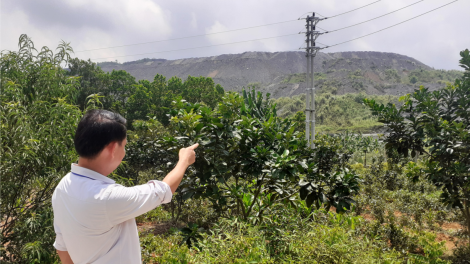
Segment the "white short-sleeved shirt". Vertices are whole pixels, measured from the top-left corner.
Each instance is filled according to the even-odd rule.
[[[116,264],[141,263],[141,251],[135,217],[145,213],[164,203],[171,202],[172,194],[169,184],[159,181],[151,181],[146,184],[132,187],[125,187],[116,183],[111,179],[94,171],[72,164],[71,172],[64,177],[55,189],[52,199],[52,203],[54,214],[54,228],[56,233],[55,248],[60,251],[67,251],[75,264],[88,263],[111,263]]]

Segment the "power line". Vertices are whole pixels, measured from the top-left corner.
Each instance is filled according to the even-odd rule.
[[[315,12],[315,14],[320,16],[324,18],[325,19],[327,19],[343,15],[363,8],[369,6],[378,2],[382,1],[383,0],[380,0],[373,2],[363,6],[356,8],[352,10],[335,15],[336,16],[327,17],[318,13],[319,12]],[[324,31],[329,31],[325,29],[317,26],[316,27]],[[312,12],[308,12],[303,14],[302,15],[299,19],[300,20],[302,16],[309,13],[313,13],[313,10]]]
[[[249,27],[236,29],[232,30],[218,32],[205,34],[196,35],[177,38],[162,40],[138,43],[122,45],[118,46],[106,47],[92,49],[77,51],[74,53],[78,53],[92,51],[107,49],[117,48],[124,47],[140,45],[162,42],[192,38],[197,37],[206,36],[218,34],[231,32],[255,28],[268,26],[285,23],[297,21],[299,20],[287,20],[289,21],[284,21],[273,23],[256,26]]]
[[[458,1],[459,0],[456,0],[443,5],[429,11],[401,22],[388,27],[382,29],[363,36],[359,37],[346,41],[342,42],[332,45],[322,48],[323,49],[324,49],[340,45],[346,43],[362,38],[372,35],[391,28],[409,21],[422,16],[449,5]]]
[[[383,0],[379,0],[368,4],[354,9],[349,11],[345,12],[329,17],[322,15],[317,12],[315,12],[315,14],[320,16],[326,19],[328,19],[343,15],[363,8],[369,6],[378,2],[382,1]],[[308,12],[303,14],[302,16],[308,13],[313,13],[313,10],[312,12]]]
[[[324,32],[327,33],[331,33],[345,29],[349,28],[362,24],[369,22],[374,20],[391,14],[409,7],[424,1],[426,0],[421,0],[416,2],[415,2],[411,4],[396,10],[390,12],[385,14],[368,20],[355,24],[345,27],[337,29],[330,31]]]
[[[189,48],[171,50],[155,52],[137,54],[127,55],[116,56],[103,58],[99,58],[89,59],[92,60],[111,59],[115,58],[124,57],[134,56],[145,55],[153,54],[170,52],[188,50],[195,49],[212,47],[219,46],[236,44],[248,42],[277,38],[290,36],[297,35],[299,34],[297,33],[293,34],[282,35],[273,37],[255,39],[243,41],[235,42],[220,44],[204,46]]]
[[[114,58],[134,56],[153,54],[171,52],[178,51],[195,49],[211,47],[218,46],[229,45],[243,43],[254,41],[284,37],[296,35],[297,34],[289,34],[285,35],[277,36],[273,37],[256,39],[243,41],[220,44],[180,49],[171,50],[156,52],[127,55],[102,58],[95,58],[90,60],[110,59]],[[409,19],[393,25],[389,27],[376,31],[366,35],[336,44],[330,46],[322,43],[317,43],[327,46],[322,48],[323,49],[333,47],[339,45],[372,35],[398,25],[414,19],[421,16],[451,4],[459,0],[456,0],[449,3]],[[384,16],[400,10],[423,1],[425,1],[421,0],[412,4],[391,12],[375,18],[353,25],[335,30],[329,32],[329,33],[337,31],[370,21]],[[287,22],[298,21],[296,20],[291,20],[287,21],[269,24],[241,29],[232,30],[230,31],[234,31],[252,28],[283,23]],[[379,0],[364,6],[357,8],[356,9],[333,16],[334,17],[351,12],[370,5],[382,0]],[[219,31],[218,33],[210,33],[213,34],[224,33]],[[137,44],[130,44],[133,45],[139,45]],[[224,32],[230,32],[229,30]],[[209,33],[204,35],[210,35]],[[161,41],[167,41],[166,39]],[[183,37],[186,38],[191,38],[189,37]],[[152,41],[148,43],[153,43]],[[142,42],[138,44],[143,44]],[[319,28],[323,30],[325,29]]]
[[[336,16],[327,17],[328,19],[336,17],[352,12],[363,8],[369,6],[378,2],[382,1],[383,0],[380,0],[376,1],[366,5],[360,7],[346,12],[335,15]]]
[[[145,42],[130,44],[115,46],[98,48],[78,51],[74,52],[77,53],[92,51],[107,49],[117,48],[148,44],[155,43],[184,39],[198,37],[218,34],[231,32],[250,29],[280,24],[298,21],[300,18],[296,20],[290,20],[278,22],[267,24],[262,25],[243,28],[236,29],[232,30],[218,32],[205,34],[196,35],[177,38],[170,39]],[[380,1],[382,0],[380,0],[369,4],[344,13],[333,16],[334,17],[354,11],[375,3]],[[308,13],[310,12],[306,12],[302,16]],[[327,31],[327,30],[320,28],[321,29],[325,31]]]

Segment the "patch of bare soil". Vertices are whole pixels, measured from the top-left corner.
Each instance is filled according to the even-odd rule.
[[[400,217],[404,214],[398,211],[395,211],[394,214],[395,217]]]
[[[453,241],[452,237],[446,234],[442,233],[437,233],[436,236],[436,241],[441,242],[441,241],[445,241],[445,246],[447,250],[447,253],[450,253],[456,246],[454,242]]]
[[[380,82],[382,81],[379,75],[374,72],[370,71],[366,71],[365,73],[365,77],[370,79],[374,81],[375,82]]]
[[[444,230],[462,230],[463,228],[463,226],[458,223],[452,222],[450,223],[445,223],[440,227]]]
[[[146,222],[142,223],[137,223],[138,231],[141,232],[151,232],[155,235],[159,235],[167,233],[172,227],[181,228],[185,226],[184,224],[180,223],[175,224],[172,222],[163,222],[159,223],[149,222]]]
[[[452,253],[452,252],[456,247],[455,240],[456,238],[448,234],[440,232],[439,232],[437,233],[436,234],[436,241],[441,242],[441,241],[445,241],[446,253],[447,255]],[[463,226],[458,223],[454,222],[450,222],[452,223],[445,223],[441,226],[442,230],[446,231],[453,230],[455,231],[464,229],[463,228]],[[360,215],[367,221],[371,221],[375,218],[370,214],[364,213]],[[396,217],[400,217],[404,215],[406,215],[401,212],[395,210],[394,214]]]
[[[368,221],[372,221],[374,219],[372,215],[370,214],[364,213],[360,215],[364,218],[364,219]]]
[[[212,78],[216,77],[216,75],[220,72],[217,70],[215,70],[211,72],[206,76]]]
[[[153,226],[153,234],[157,235],[162,234],[163,234],[167,233],[170,229],[172,227],[181,227],[179,226],[175,226],[174,224],[167,222],[163,223],[158,223]]]
[[[149,222],[144,222],[142,223],[137,223],[137,227],[139,232],[144,232],[152,228],[153,227],[153,223]]]

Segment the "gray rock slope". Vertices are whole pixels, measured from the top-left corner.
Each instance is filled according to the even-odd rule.
[[[240,54],[229,54],[210,57],[194,58],[175,60],[153,59],[147,59],[119,64],[114,62],[98,63],[104,71],[124,70],[130,73],[138,80],[145,79],[151,81],[156,74],[161,74],[169,78],[175,76],[185,79],[188,75],[211,77],[217,83],[221,84],[226,90],[239,91],[244,87],[253,86],[262,91],[271,93],[273,97],[290,96],[299,94],[304,92],[305,84],[306,60],[304,52],[247,52]],[[316,85],[320,92],[329,92],[333,94],[340,94],[356,92],[364,92],[370,94],[403,94],[411,91],[420,85],[424,85],[433,89],[444,86],[449,74],[444,71],[442,78],[436,77],[432,68],[410,57],[392,53],[374,52],[339,52],[337,53],[318,53],[315,59]],[[415,74],[418,78],[413,80],[411,76]]]

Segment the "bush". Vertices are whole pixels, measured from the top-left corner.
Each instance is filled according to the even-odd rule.
[[[70,169],[70,164],[77,159],[73,144],[73,137],[81,112],[73,103],[76,93],[76,77],[66,77],[60,65],[68,56],[70,48],[65,42],[59,46],[59,52],[55,55],[45,47],[37,55],[31,40],[24,34],[20,38],[20,51],[3,54],[0,62],[2,87],[0,112],[2,156],[0,166],[2,177],[0,182],[2,206],[0,212],[2,216],[1,228],[2,232],[2,245],[6,245],[1,253],[4,261],[36,263],[53,261],[57,258],[52,244],[55,239],[55,234],[52,225],[52,213],[50,200],[55,187],[60,180]]]
[[[388,128],[389,133],[385,139],[385,146],[389,155],[396,155],[395,163],[403,159],[407,159],[409,155],[416,158],[421,154],[425,155],[425,170],[427,179],[438,187],[442,187],[441,199],[451,207],[458,207],[464,215],[467,232],[470,232],[470,179],[467,174],[470,169],[470,137],[468,131],[470,124],[470,100],[468,96],[470,92],[470,50],[461,51],[461,65],[465,70],[464,75],[455,81],[454,85],[449,85],[444,89],[433,91],[423,87],[401,98],[403,102],[402,106],[398,107],[393,104],[384,105],[378,103],[373,100],[365,99],[364,102],[378,118]]]

